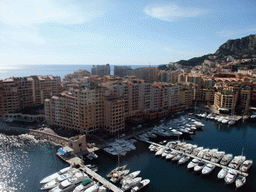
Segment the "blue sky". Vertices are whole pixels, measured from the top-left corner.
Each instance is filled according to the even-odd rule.
[[[87,64],[136,65],[155,65],[173,62],[215,52],[221,44],[225,43],[229,39],[235,39],[256,33],[256,0],[193,0],[165,1],[131,0],[127,1],[121,0],[41,0],[2,0],[0,4],[0,48],[1,66],[11,66],[27,64]]]

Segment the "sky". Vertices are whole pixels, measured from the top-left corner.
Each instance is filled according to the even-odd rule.
[[[128,65],[155,65],[184,60],[215,52],[218,47],[230,39],[235,39],[256,33],[256,0],[188,0],[166,1],[159,0],[155,1],[145,0],[60,0],[0,0],[0,66],[12,66],[30,64],[93,64]]]

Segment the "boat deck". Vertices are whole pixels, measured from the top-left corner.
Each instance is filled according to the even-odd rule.
[[[231,167],[220,165],[222,164],[212,162],[204,159],[202,159],[204,161],[204,162],[212,164],[216,166],[216,167],[225,168],[223,169],[233,170],[237,172],[241,175],[247,177],[249,176],[249,174],[235,169],[229,168]],[[184,152],[179,150],[173,149],[172,150],[177,152],[181,152],[190,157],[193,158],[201,160],[201,159],[201,158],[198,157]],[[145,141],[138,138],[135,138],[140,140],[142,140],[140,141],[146,142],[150,144],[153,144],[161,147],[165,147],[167,148],[166,146],[156,143],[149,141]]]

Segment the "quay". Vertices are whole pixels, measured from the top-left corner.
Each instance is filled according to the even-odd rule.
[[[123,190],[122,190],[98,174],[83,164],[83,160],[76,156],[74,156],[70,158],[65,158],[61,156],[61,152],[60,154],[58,151],[56,155],[58,156],[64,161],[69,164],[75,166],[73,165],[77,165],[81,166],[78,168],[83,171],[94,179],[100,183],[105,187],[114,192],[123,192]]]
[[[247,177],[249,176],[249,174],[235,169],[233,169],[227,166],[224,166],[220,164],[216,163],[203,159],[200,158],[196,156],[186,153],[185,152],[174,149],[171,150],[178,152],[182,153],[181,152],[188,156],[192,158],[195,158],[199,160],[203,160],[204,162],[212,164],[216,166],[217,167],[223,168],[236,171],[237,172],[241,175]],[[156,143],[150,141],[146,141],[139,138],[135,138],[138,139],[141,141],[151,144],[161,147],[167,148],[166,146]]]

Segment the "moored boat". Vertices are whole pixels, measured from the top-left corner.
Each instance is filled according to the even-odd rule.
[[[57,172],[53,174],[46,177],[40,181],[41,185],[43,183],[47,183],[52,180],[56,178],[60,175],[64,173],[65,173],[73,167],[70,166],[65,168],[64,168]]]
[[[226,168],[222,168],[219,172],[217,176],[218,179],[224,179],[227,174],[228,170]]]
[[[220,164],[225,166],[232,160],[233,156],[232,154],[225,154],[227,155],[223,155],[225,156],[221,159]]]
[[[251,167],[253,163],[253,160],[248,160],[244,161],[239,170],[243,171],[244,172],[248,172],[248,171]]]
[[[143,180],[137,185],[133,187],[132,186],[131,192],[136,192],[145,187],[150,183],[150,180],[149,179],[145,179]]]
[[[234,170],[230,170],[232,169],[228,170],[227,175],[226,174],[224,181],[225,179],[226,184],[230,184],[234,182],[237,176],[237,172]]]
[[[197,159],[192,159],[192,161],[188,163],[187,168],[190,169],[194,168],[199,162],[199,160]]]
[[[207,163],[209,164],[206,164],[206,166],[204,166],[202,170],[202,174],[205,175],[209,174],[214,170],[215,166],[216,165],[211,164]]]
[[[240,175],[236,178],[235,182],[236,188],[239,188],[243,186],[246,182],[246,177],[241,175]]]

